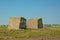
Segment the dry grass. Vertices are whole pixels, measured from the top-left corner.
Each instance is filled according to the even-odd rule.
[[[36,38],[39,40],[41,39],[42,40],[47,39],[51,40],[49,39],[59,39],[60,40],[59,37],[60,39],[60,27],[55,28],[57,27],[46,27],[39,29],[31,29],[19,30],[10,30],[10,31],[6,28],[8,27],[0,27],[0,40],[9,39],[21,38],[19,39],[23,38],[27,39],[27,38],[31,39],[29,38],[33,39],[31,38],[35,39],[33,38],[37,39]]]

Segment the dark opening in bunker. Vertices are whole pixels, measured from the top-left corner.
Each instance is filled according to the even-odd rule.
[[[21,17],[20,24],[20,29],[26,29],[26,19],[22,18]]]
[[[43,28],[43,26],[42,19],[39,19],[38,22],[38,28]]]

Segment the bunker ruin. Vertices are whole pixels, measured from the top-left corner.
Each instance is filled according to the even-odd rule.
[[[8,29],[16,29],[14,30],[22,29],[26,29],[26,19],[22,17],[10,17],[9,20]]]
[[[28,19],[27,25],[27,29],[28,28],[34,29],[43,28],[42,18],[30,18],[32,19]]]

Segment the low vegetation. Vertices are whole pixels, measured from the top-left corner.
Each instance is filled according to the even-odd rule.
[[[2,26],[4,27],[0,27],[0,39],[9,39],[13,38],[11,39],[18,38],[24,38],[35,37],[43,35],[51,35],[55,37],[57,37],[56,35],[59,35],[58,37],[60,37],[60,32],[60,27],[46,27],[39,29],[24,29],[20,30],[22,29],[18,30],[8,30],[7,26]]]

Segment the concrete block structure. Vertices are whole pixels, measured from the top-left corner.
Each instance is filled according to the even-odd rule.
[[[26,27],[26,19],[22,17],[10,17],[9,20],[8,29],[11,29],[9,30],[14,29],[16,30],[21,29],[25,29]]]
[[[28,19],[27,25],[27,29],[28,28],[34,29],[43,28],[42,18],[30,18],[32,19]]]

